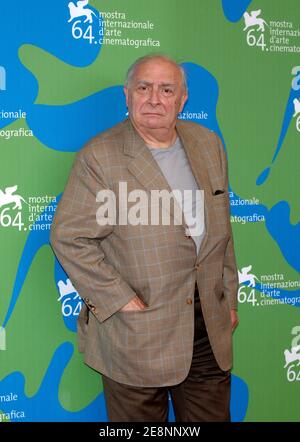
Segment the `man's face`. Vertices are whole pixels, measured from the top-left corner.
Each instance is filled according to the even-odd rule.
[[[171,129],[175,127],[177,115],[182,110],[188,95],[183,91],[181,74],[174,64],[160,58],[147,61],[137,67],[133,78],[128,88],[124,88],[129,115],[135,126],[142,131],[153,129]]]

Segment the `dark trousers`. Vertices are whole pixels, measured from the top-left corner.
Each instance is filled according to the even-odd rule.
[[[168,422],[169,401],[168,393],[170,393],[174,411],[176,422],[203,422],[230,421],[230,395],[231,375],[230,371],[225,372],[220,369],[214,357],[209,341],[203,317],[198,291],[196,285],[195,296],[195,325],[194,344],[192,362],[188,375],[181,383],[174,386],[158,387],[137,387],[116,382],[102,374],[103,387],[108,419],[112,422]]]

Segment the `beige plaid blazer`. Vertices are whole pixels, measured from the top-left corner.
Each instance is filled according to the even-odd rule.
[[[226,157],[219,137],[213,132],[198,124],[178,120],[176,128],[185,150],[199,188],[204,189],[206,233],[198,255],[194,241],[187,233],[184,218],[182,224],[158,225],[99,225],[96,221],[96,212],[101,204],[95,200],[99,190],[108,189],[114,190],[118,209],[118,186],[120,181],[127,182],[127,190],[142,189],[150,193],[151,189],[172,191],[151,153],[128,119],[110,129],[97,135],[78,152],[61,200],[58,205],[51,230],[51,244],[58,259],[84,302],[78,321],[79,350],[84,352],[86,363],[99,372],[121,383],[138,386],[165,386],[179,384],[187,375],[192,361],[194,326],[194,288],[197,280],[203,313],[211,345],[218,364],[224,371],[232,368],[232,338],[230,308],[237,309],[238,282],[230,218]],[[147,306],[143,311],[118,311],[137,294]],[[170,219],[174,218],[174,205],[170,204]],[[225,192],[214,195],[217,189]]]

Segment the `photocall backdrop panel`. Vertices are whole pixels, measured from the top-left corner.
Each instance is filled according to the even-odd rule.
[[[240,324],[234,334],[234,366],[232,380],[231,412],[233,421],[299,421],[300,349],[299,291],[300,209],[299,189],[300,131],[300,4],[298,0],[222,0],[95,0],[85,1],[53,0],[49,3],[33,0],[29,2],[0,2],[0,144],[1,148],[0,209],[1,266],[0,275],[0,421],[107,421],[100,375],[85,365],[77,349],[76,324],[82,301],[71,281],[55,258],[49,243],[50,225],[77,151],[92,137],[126,118],[127,112],[122,86],[128,66],[137,58],[149,53],[166,53],[181,63],[187,72],[189,99],[179,118],[201,124],[221,135],[228,156],[231,215],[239,274],[239,310]],[[170,422],[175,420],[170,402]]]

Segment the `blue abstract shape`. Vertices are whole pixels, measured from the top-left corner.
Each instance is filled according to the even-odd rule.
[[[113,126],[124,119],[126,115],[126,104],[122,86],[114,86],[94,94],[72,104],[59,106],[39,105],[33,105],[27,117],[27,123],[38,139],[46,146],[61,151],[77,151],[93,136]],[[216,131],[222,137],[216,118],[216,107],[218,96],[218,86],[214,77],[204,68],[193,63],[186,63],[182,65],[186,71],[190,97],[182,113],[191,113],[197,110],[201,102],[201,110],[208,113],[209,118],[200,122],[205,126]],[[198,122],[195,118],[190,120]]]
[[[282,126],[278,142],[272,161],[273,164],[281,148],[283,142],[287,132],[290,124],[293,117],[294,109],[294,102],[293,104],[294,99],[300,98],[300,91],[296,91],[291,88],[290,92],[286,106],[285,112],[284,114]]]
[[[272,160],[271,165],[273,165],[280,151],[288,130],[290,124],[293,118],[294,110],[294,100],[300,98],[300,90],[295,90],[291,88],[284,113],[282,125],[278,141]],[[256,185],[260,185],[264,183],[269,175],[270,170],[271,166],[263,171],[256,180]]]
[[[72,104],[59,106],[41,105],[33,105],[27,117],[27,122],[34,134],[44,145],[56,150],[69,152],[78,151],[83,145],[86,142],[95,135],[109,128],[122,121],[126,116],[126,104],[122,86],[114,86],[98,92]]]
[[[189,62],[181,64],[186,74],[189,93],[189,97],[180,116],[184,120],[192,121],[196,123],[199,123],[212,131],[215,131],[220,137],[225,146],[224,140],[217,121],[216,112],[219,90],[217,81],[214,76],[203,67],[193,63]],[[201,119],[197,118],[197,114],[202,113],[200,112],[207,113],[208,117]]]
[[[3,327],[5,328],[12,314],[18,299],[22,290],[23,285],[31,267],[33,260],[43,245],[49,245],[50,230],[39,229],[39,226],[44,224],[45,214],[47,215],[47,218],[54,213],[54,205],[60,202],[61,194],[56,198],[56,202],[53,202],[47,206],[42,215],[34,224],[27,238],[19,263],[8,310],[3,323]],[[83,305],[81,301],[73,296],[71,300],[67,302],[68,306],[66,306],[65,310],[68,315],[72,310],[72,314],[68,316],[63,316],[64,323],[69,330],[75,333],[77,330],[77,318],[80,311],[78,304],[80,301],[80,306]],[[59,297],[58,282],[61,281],[66,282],[68,277],[55,257],[55,278],[58,297]],[[64,299],[60,301],[63,303]]]
[[[126,115],[126,104],[122,86],[114,86],[91,95],[74,103],[60,106],[40,105],[32,105],[27,117],[27,123],[36,136],[44,145],[56,150],[68,152],[78,151],[86,142],[95,135],[113,126],[124,119]],[[207,112],[209,116],[207,120],[201,120],[201,124],[217,132],[224,141],[216,120],[216,107],[218,96],[218,86],[216,80],[207,70],[200,66],[192,63],[184,63],[183,66],[186,71],[190,97],[182,113],[191,113],[199,109],[200,102],[202,112]],[[190,120],[199,122],[196,118]]]
[[[260,185],[264,183],[268,177],[271,169],[269,168],[271,167],[268,167],[263,170],[263,171],[258,177],[256,181],[256,185]]]
[[[222,3],[223,11],[227,19],[232,22],[236,22],[240,20],[244,13],[245,12],[252,1],[253,0],[222,0]]]
[[[40,105],[33,105],[28,113],[27,120],[28,125],[35,135],[44,145],[56,150],[68,152],[78,151],[90,138],[124,120],[127,110],[122,86],[114,86],[91,95],[74,103],[60,106]],[[189,98],[182,113],[190,114],[199,110],[199,104],[201,104],[201,110],[209,115],[208,120],[201,120],[201,124],[217,132],[224,143],[216,118],[216,107],[218,96],[218,84],[214,77],[204,68],[194,63],[183,63],[182,65],[186,71],[189,91]],[[191,121],[200,122],[192,117]]]
[[[240,422],[244,421],[248,407],[249,399],[249,390],[247,385],[244,380],[232,374],[231,381],[231,399],[230,404],[231,422]]]
[[[40,248],[45,245],[49,245],[49,237],[50,231],[38,227],[44,224],[43,215],[46,213],[48,220],[50,216],[53,216],[54,210],[53,206],[57,203],[53,202],[48,205],[39,218],[33,225],[32,229],[29,234],[26,241],[19,263],[10,302],[6,316],[4,320],[3,327],[6,326],[13,312],[16,303],[22,289],[23,285],[33,261]]]
[[[299,257],[300,241],[300,222],[295,226],[291,225],[290,218],[290,209],[288,203],[284,201],[277,204],[270,210],[265,206],[261,204],[253,205],[240,205],[241,198],[232,192],[231,200],[235,201],[235,205],[231,205],[231,215],[240,217],[252,217],[252,221],[247,218],[247,222],[255,222],[259,222],[259,217],[264,217],[266,227],[270,235],[278,245],[284,258],[296,271],[300,272],[300,261]],[[276,288],[277,294],[270,294],[269,296],[275,299],[283,299],[296,298],[300,296],[300,290],[285,290],[281,288]],[[255,283],[255,290],[260,291],[261,293],[265,291],[263,284],[260,282]],[[293,306],[298,307],[300,306],[300,302],[295,302]]]
[[[271,209],[266,220],[266,225],[270,234],[279,246],[282,253],[287,261],[296,271],[300,272],[300,222],[293,226],[290,221],[290,205],[285,201],[281,201],[274,205]],[[296,293],[300,293],[299,289]]]
[[[74,66],[82,67],[87,66],[94,62],[100,52],[101,44],[90,44],[88,39],[84,38],[75,39],[72,35],[72,27],[76,20],[68,23],[70,16],[67,2],[59,0],[52,0],[46,8],[41,4],[40,0],[31,0],[30,4],[26,2],[1,2],[1,13],[0,40],[6,44],[2,46],[1,57],[1,64],[5,67],[7,74],[7,87],[5,91],[1,91],[1,105],[3,109],[8,110],[21,109],[29,114],[33,103],[38,95],[38,84],[34,76],[20,62],[18,55],[19,48],[25,43],[34,45],[50,53],[64,62]],[[80,27],[84,33],[88,25],[92,27],[93,33],[98,34],[103,25],[101,18],[97,16],[91,25],[82,23]],[[12,122],[13,118],[0,121],[0,128]],[[96,14],[96,10],[90,7]]]
[[[11,421],[28,422],[98,422],[107,420],[106,408],[103,393],[101,393],[86,407],[76,412],[71,412],[64,409],[59,402],[59,388],[64,371],[70,360],[73,354],[74,349],[72,344],[65,342],[58,347],[55,352],[39,389],[36,394],[31,397],[26,396],[25,391],[25,377],[19,372],[12,373],[0,381],[0,387],[1,395],[5,396],[9,396],[11,392],[17,395],[17,401],[13,402],[9,401],[5,402],[1,402],[1,410],[5,413],[10,413],[14,407],[16,412],[23,411],[26,417],[18,418],[15,412],[11,417]]]

